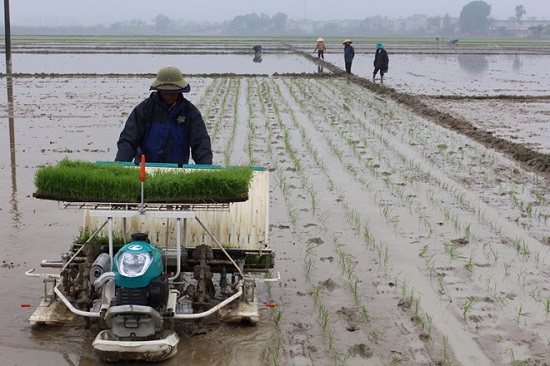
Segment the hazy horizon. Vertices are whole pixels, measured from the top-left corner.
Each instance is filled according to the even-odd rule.
[[[10,21],[12,25],[24,25],[51,26],[74,25],[87,26],[113,23],[120,21],[137,19],[150,22],[160,13],[174,20],[182,20],[202,22],[218,22],[231,20],[236,16],[254,13],[272,16],[279,12],[285,13],[290,19],[302,19],[322,21],[341,19],[362,19],[378,15],[399,18],[420,14],[431,16],[443,16],[447,14],[453,17],[458,17],[463,7],[471,1],[459,0],[425,0],[418,4],[414,4],[409,0],[391,0],[373,3],[362,0],[239,0],[231,2],[224,0],[207,0],[189,5],[177,0],[161,0],[146,2],[137,2],[133,0],[118,0],[112,1],[98,0],[94,2],[77,0],[10,0]],[[526,11],[523,19],[534,17],[540,20],[550,20],[550,0],[485,0],[491,7],[491,17],[498,19],[507,19],[515,16],[515,7],[522,4]]]

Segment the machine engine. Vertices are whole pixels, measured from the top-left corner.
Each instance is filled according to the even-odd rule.
[[[115,255],[113,269],[115,274],[116,296],[116,305],[138,305],[149,306],[161,313],[167,302],[169,291],[169,281],[167,277],[163,275],[163,266],[161,254],[157,248],[150,244],[146,234],[142,233],[132,235],[133,241],[127,244]]]

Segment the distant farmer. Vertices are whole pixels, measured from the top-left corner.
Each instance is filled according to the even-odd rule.
[[[324,60],[324,53],[326,50],[326,46],[323,38],[319,37],[317,40],[316,47],[314,51],[315,53],[317,50],[318,56],[318,58],[320,58]]]
[[[262,51],[262,46],[260,45],[256,45],[252,47],[254,48],[253,49],[255,53],[255,57],[261,57]]]
[[[147,162],[175,163],[181,166],[188,163],[191,156],[195,164],[212,165],[212,158],[211,141],[200,111],[181,94],[190,92],[190,86],[179,69],[173,66],[167,66],[160,69],[150,88],[151,94],[134,108],[128,118],[117,142],[118,149],[115,161],[139,161],[144,153]]]
[[[388,71],[389,63],[389,59],[387,51],[383,47],[383,43],[378,43],[376,46],[376,50],[375,57],[373,63],[374,68],[373,75],[373,83],[379,70],[380,72],[380,77],[381,83],[383,83],[384,75]]]
[[[351,70],[352,64],[355,54],[354,48],[351,45],[352,41],[348,39],[347,39],[343,42],[344,48],[344,54],[345,68],[347,73],[351,75]]]

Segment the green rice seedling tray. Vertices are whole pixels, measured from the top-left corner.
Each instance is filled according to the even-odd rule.
[[[137,203],[141,202],[141,191],[140,166],[112,163],[108,164],[65,159],[54,165],[42,167],[36,171],[34,180],[36,191],[33,196],[37,198],[71,202],[94,202]],[[246,201],[248,197],[249,186],[252,178],[253,168],[247,166],[225,167],[214,166],[210,168],[203,166],[195,169],[189,167],[181,168],[147,167],[145,179],[143,183],[144,191],[144,203],[220,203]]]

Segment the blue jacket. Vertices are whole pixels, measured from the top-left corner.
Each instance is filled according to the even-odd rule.
[[[352,62],[355,54],[354,49],[351,45],[346,45],[344,48],[344,58],[345,62]]]
[[[180,95],[176,103],[171,107],[162,101],[157,92],[152,92],[150,96],[135,107],[129,116],[117,142],[118,149],[115,161],[131,161],[135,159],[138,163],[142,154],[146,155],[146,161],[151,162],[177,163],[179,165],[188,164],[191,155],[196,164],[212,165],[211,141],[200,111],[189,101]]]

